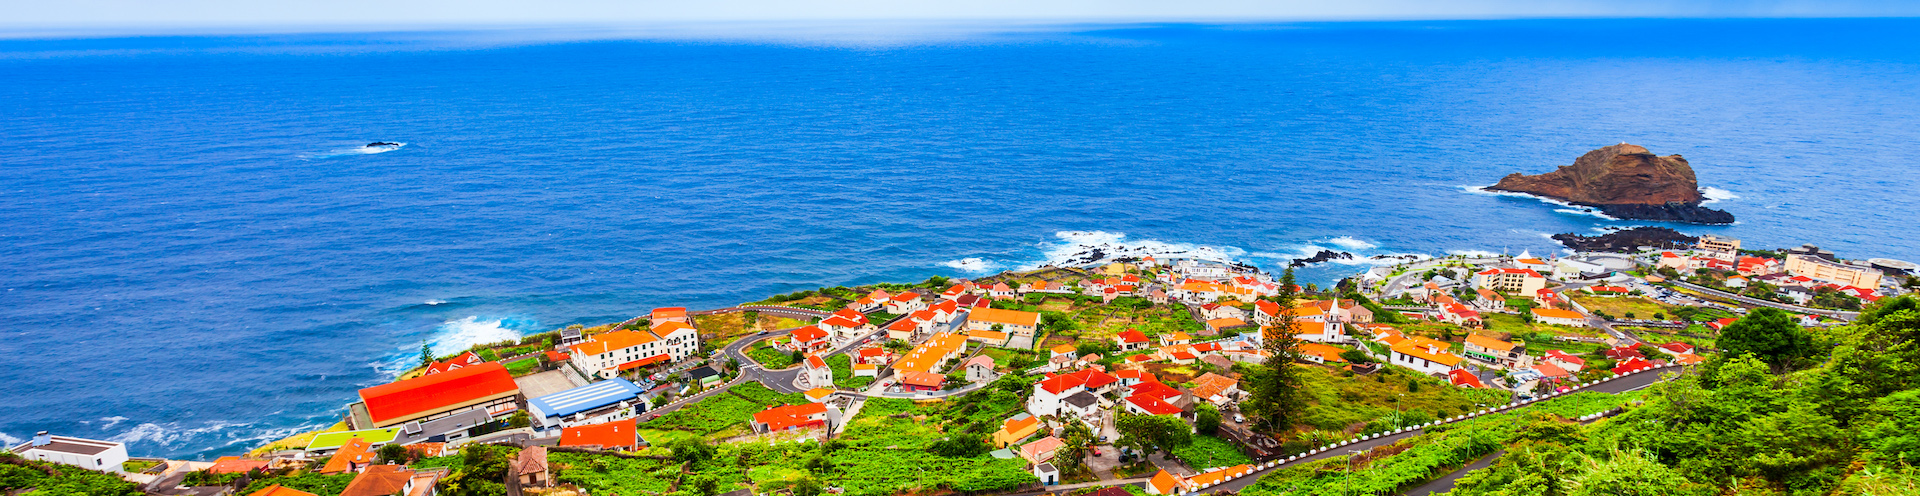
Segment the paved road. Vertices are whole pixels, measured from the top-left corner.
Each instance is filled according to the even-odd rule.
[[[1423,428],[1407,432],[1358,442],[1332,450],[1301,458],[1292,462],[1281,464],[1269,469],[1216,486],[1207,490],[1224,489],[1239,491],[1256,483],[1261,476],[1272,471],[1300,464],[1349,454],[1347,450],[1367,450],[1394,443],[1423,434]],[[1643,388],[1659,380],[1662,373],[1646,372],[1627,376],[1595,385],[1582,390],[1612,393],[1619,393]],[[1671,369],[1658,369],[1664,373]]]
[[[1858,319],[1859,313],[1855,312],[1816,309],[1752,298],[1730,293],[1677,280],[1671,280],[1675,285],[1699,292],[1732,300],[1746,304],[1770,307],[1795,312],[1828,316],[1850,321]]]
[[[1472,471],[1486,468],[1505,453],[1504,449],[1487,455],[1447,475],[1420,485],[1401,493],[1407,496],[1425,496],[1450,492],[1455,486],[1459,478]]]

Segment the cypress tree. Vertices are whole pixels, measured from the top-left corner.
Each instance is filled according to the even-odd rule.
[[[1283,274],[1278,294],[1272,299],[1279,305],[1280,313],[1270,326],[1262,329],[1263,348],[1269,355],[1264,364],[1267,370],[1253,379],[1252,397],[1249,402],[1256,425],[1266,431],[1285,431],[1297,423],[1305,404],[1301,378],[1294,362],[1299,350],[1299,344],[1294,332],[1294,318],[1291,311],[1297,303],[1298,295],[1293,269],[1289,267]]]

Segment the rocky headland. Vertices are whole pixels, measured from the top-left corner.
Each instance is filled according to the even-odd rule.
[[[1640,247],[1652,247],[1658,249],[1679,249],[1692,246],[1698,239],[1670,229],[1659,227],[1638,227],[1616,231],[1597,236],[1587,236],[1571,233],[1556,234],[1551,237],[1571,250],[1583,252],[1635,252]]]
[[[1488,190],[1523,193],[1595,208],[1608,216],[1624,219],[1687,222],[1699,224],[1731,224],[1735,219],[1729,212],[1699,206],[1703,200],[1694,171],[1681,155],[1657,156],[1641,146],[1623,143],[1590,151],[1577,159],[1572,165],[1562,166],[1551,172],[1531,176],[1514,173],[1503,178]]]

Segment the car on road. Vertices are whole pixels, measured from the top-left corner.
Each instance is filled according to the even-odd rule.
[[[1235,413],[1233,419],[1234,422],[1238,424],[1244,424],[1246,421],[1243,415],[1239,413]]]

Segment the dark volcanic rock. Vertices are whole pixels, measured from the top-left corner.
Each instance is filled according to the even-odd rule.
[[[1574,163],[1544,174],[1528,176],[1517,173],[1506,176],[1488,190],[1524,193],[1596,208],[1615,218],[1714,224],[1731,224],[1735,218],[1727,212],[1698,206],[1704,199],[1691,166],[1681,155],[1658,156],[1639,146],[1623,143],[1590,151],[1577,159]]]
[[[1675,202],[1662,205],[1614,204],[1596,206],[1606,215],[1621,219],[1630,219],[1681,222],[1699,224],[1732,224],[1735,220],[1733,215],[1725,211]]]
[[[1353,255],[1350,253],[1327,250],[1322,250],[1311,257],[1298,259],[1292,259],[1290,266],[1295,267],[1300,267],[1311,264],[1321,263],[1337,259],[1352,259]]]
[[[1597,236],[1584,236],[1572,233],[1557,234],[1551,237],[1571,250],[1586,252],[1634,252],[1638,247],[1645,246],[1666,249],[1678,249],[1692,246],[1697,239],[1667,228],[1657,227],[1636,227],[1636,228],[1617,231]]]

